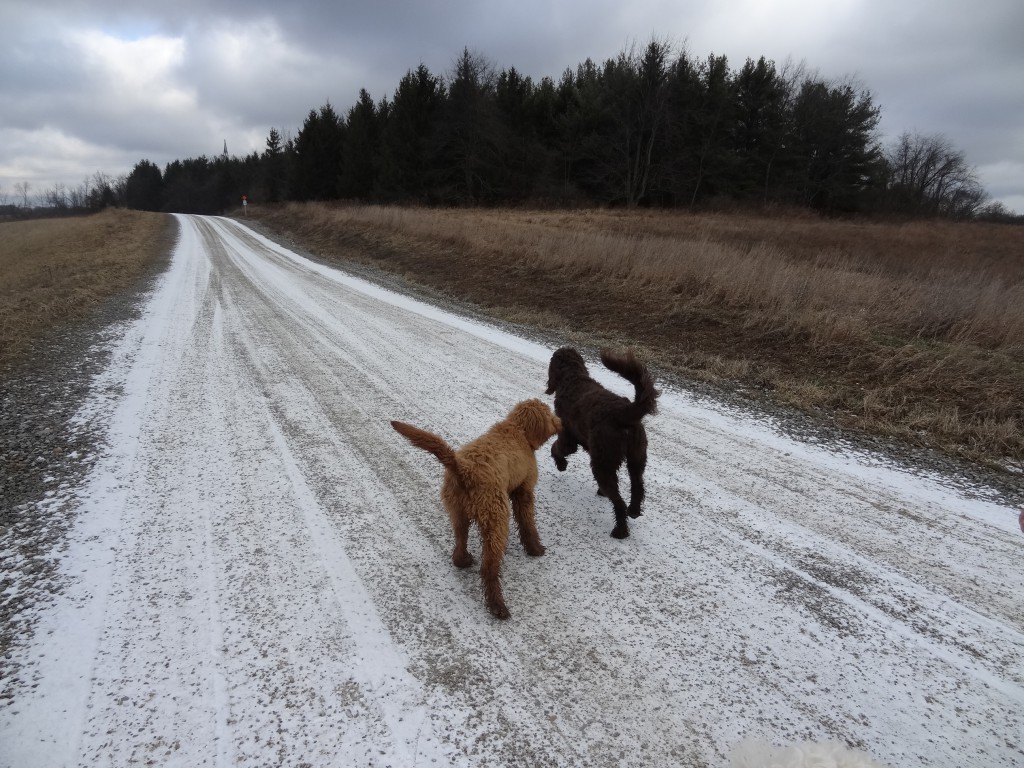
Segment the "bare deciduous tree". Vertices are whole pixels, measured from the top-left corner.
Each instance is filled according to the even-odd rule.
[[[27,209],[29,205],[30,184],[26,181],[16,182],[14,186],[14,191],[16,195],[22,199],[22,207]]]
[[[89,180],[87,176],[82,185],[76,187],[72,187],[67,193],[67,199],[66,204],[71,208],[76,210],[84,208],[88,190]]]
[[[608,119],[607,145],[613,159],[606,173],[618,181],[620,193],[628,207],[635,207],[647,195],[655,166],[654,153],[664,131],[672,46],[667,41],[651,39],[641,52],[633,45],[613,60],[606,62],[602,75],[605,95],[605,113]]]
[[[890,205],[894,210],[904,213],[959,217],[968,217],[977,212],[987,196],[981,186],[973,167],[969,166],[963,152],[954,148],[942,134],[927,135],[903,133],[886,153],[889,175],[888,186]]]
[[[64,209],[68,208],[69,203],[67,191],[63,183],[57,183],[50,189],[43,193],[43,199],[48,207],[59,209]]]

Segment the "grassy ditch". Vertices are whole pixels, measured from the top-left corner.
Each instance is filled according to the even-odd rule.
[[[29,360],[35,343],[54,329],[85,320],[100,303],[131,288],[168,250],[175,230],[173,219],[167,215],[119,210],[109,210],[89,217],[46,219],[0,223],[0,371]]]
[[[631,344],[663,368],[831,418],[844,427],[890,437],[996,467],[1024,468],[1024,240],[1018,227],[969,223],[836,221],[800,214],[755,215],[630,211],[443,210],[356,205],[290,204],[251,210],[249,217],[323,258],[373,265],[460,300],[469,301],[500,318],[559,332],[581,344]]]

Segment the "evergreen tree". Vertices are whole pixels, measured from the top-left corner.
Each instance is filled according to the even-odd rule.
[[[340,176],[339,191],[342,197],[369,200],[375,188],[380,144],[380,129],[378,111],[369,93],[364,89],[360,89],[358,102],[349,110],[346,124],[343,165],[344,173]],[[382,112],[387,112],[387,101],[382,103]]]
[[[849,84],[830,84],[820,80],[809,79],[804,81],[794,102],[793,115],[793,154],[798,175],[795,180],[799,201],[804,205],[828,212],[854,211],[866,206],[872,186],[880,186],[881,156],[875,133],[880,115],[867,92],[858,92]]]
[[[425,65],[421,64],[415,71],[411,70],[401,79],[381,128],[380,161],[377,190],[384,199],[398,200],[427,201],[430,174],[431,142],[436,130],[439,112],[444,95],[443,85],[437,77],[433,76]]]
[[[683,151],[690,189],[689,204],[694,205],[698,199],[723,195],[728,191],[728,179],[737,159],[731,141],[735,108],[733,78],[728,65],[727,57],[711,54],[696,70],[696,101],[693,106],[687,139]]]
[[[266,140],[266,144],[261,163],[264,186],[267,202],[277,202],[281,200],[284,194],[286,171],[285,163],[286,159],[284,142],[280,132],[272,126]]]
[[[609,182],[606,172],[608,162],[604,138],[609,130],[601,74],[594,62],[588,58],[573,71],[568,68],[563,74],[557,91],[563,108],[559,121],[560,135],[560,151],[563,170],[562,197],[568,199],[582,193],[591,198],[608,202],[618,194],[615,184]]]
[[[733,190],[737,197],[758,199],[767,204],[772,180],[772,171],[784,142],[787,129],[787,85],[777,71],[774,63],[762,57],[756,62],[749,58],[734,78],[735,105],[732,141],[737,154]]]
[[[147,159],[138,162],[128,176],[125,182],[125,205],[131,209],[150,211],[160,211],[163,207],[163,179],[159,168]]]
[[[221,156],[213,161],[204,156],[182,160],[175,160],[167,165],[164,172],[164,199],[163,210],[182,213],[213,214],[222,212],[227,202],[227,187],[221,180],[229,161]]]
[[[294,142],[293,177],[292,181],[295,198],[301,200],[323,200],[336,199],[339,195],[338,182],[342,172],[342,161],[344,153],[344,126],[329,101],[317,111],[311,109]]]
[[[502,71],[497,78],[495,89],[495,98],[498,120],[496,140],[499,147],[498,172],[496,183],[496,192],[502,199],[514,201],[529,197],[543,168],[545,157],[538,135],[534,99],[536,91],[531,78],[522,76],[514,67]]]
[[[454,68],[436,135],[435,169],[442,192],[448,201],[463,204],[477,204],[495,199],[496,171],[500,154],[500,129],[494,96],[495,78],[492,65],[484,59],[465,48]]]
[[[544,199],[557,199],[562,196],[561,189],[563,181],[563,167],[559,124],[561,101],[555,82],[549,77],[544,77],[533,90],[528,101],[529,118],[532,128],[532,148],[527,150],[531,155],[529,164],[532,170],[531,194]]]

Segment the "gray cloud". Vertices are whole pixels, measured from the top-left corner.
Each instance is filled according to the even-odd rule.
[[[344,113],[364,86],[376,99],[391,95],[405,71],[423,62],[436,74],[446,73],[464,46],[485,55],[500,68],[512,66],[533,77],[554,76],[590,57],[598,62],[654,35],[680,43],[694,56],[725,52],[736,67],[747,57],[800,61],[827,77],[854,76],[883,109],[882,132],[890,139],[905,130],[943,134],[977,166],[990,193],[1024,212],[1024,59],[1018,37],[1024,26],[1024,5],[1017,0],[989,0],[983,5],[953,2],[853,0],[826,4],[807,0],[734,0],[712,4],[694,1],[640,0],[636,2],[471,2],[467,0],[350,2],[199,0],[155,3],[7,0],[0,41],[0,189],[28,179],[38,189],[57,182],[72,183],[94,169],[123,174],[144,156],[156,162],[218,152],[225,138],[234,154],[259,149],[271,125],[294,133],[309,110],[329,100]]]

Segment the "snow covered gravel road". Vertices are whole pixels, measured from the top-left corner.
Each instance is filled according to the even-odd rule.
[[[1019,766],[1024,764],[1024,544],[1014,509],[890,467],[869,456],[844,454],[787,439],[770,425],[682,392],[665,391],[650,428],[647,510],[625,542],[611,539],[611,506],[598,497],[582,454],[560,475],[542,447],[536,518],[547,555],[530,559],[512,542],[502,568],[510,621],[493,620],[483,607],[476,574],[450,565],[452,537],[438,497],[441,466],[390,430],[390,418],[415,423],[460,445],[503,416],[520,398],[542,396],[551,349],[450,314],[301,258],[228,219],[181,216],[181,236],[170,269],[120,344],[82,419],[107,422],[109,447],[75,497],[78,515],[60,564],[69,586],[38,611],[32,643],[15,650],[27,683],[0,713],[0,764],[7,766],[576,766],[720,766],[732,745],[748,735],[778,743],[839,738],[891,766]],[[606,384],[628,394],[628,384],[591,366]]]

